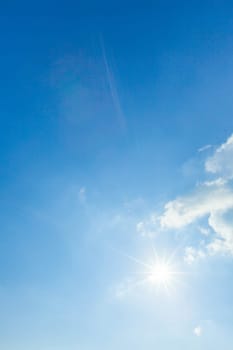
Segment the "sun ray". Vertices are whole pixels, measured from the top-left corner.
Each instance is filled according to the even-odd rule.
[[[121,251],[114,248],[110,248],[119,254],[136,263],[144,267],[145,268],[149,268],[150,266],[151,265],[133,256]]]
[[[178,276],[184,273],[178,270],[170,257],[166,258],[166,256],[160,257],[156,251],[153,245],[153,258],[151,263],[147,263],[136,258],[136,257],[126,254],[123,255],[140,265],[145,269],[142,271],[135,272],[136,275],[142,277],[138,277],[138,281],[134,284],[132,288],[137,287],[141,285],[147,285],[157,289],[162,290],[168,295],[170,295],[171,289],[176,283],[178,279]]]

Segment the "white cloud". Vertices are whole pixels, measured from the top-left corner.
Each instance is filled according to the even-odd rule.
[[[226,213],[227,212],[221,211],[223,212],[219,211],[210,215],[209,220],[209,224],[217,234],[214,238],[212,242],[207,246],[208,249],[211,254],[220,253],[224,254],[224,253],[228,252],[232,254],[233,254],[233,218],[227,218]]]
[[[195,191],[188,195],[181,197],[169,202],[165,205],[165,209],[163,213],[160,218],[160,223],[161,227],[166,228],[180,228],[185,226],[206,215],[214,214],[220,211],[225,211],[233,207],[233,191],[226,186],[209,186],[203,185],[198,187]]]
[[[199,337],[203,334],[203,330],[201,326],[198,326],[194,328],[193,331],[194,335],[198,337]]]
[[[214,154],[206,160],[205,167],[206,171],[215,174],[221,174],[222,177],[229,179],[233,178],[233,135],[231,135],[227,140],[227,141],[217,148]]]
[[[195,247],[189,246],[185,248],[185,252],[184,261],[188,264],[190,265],[197,261],[197,260],[202,259],[206,257],[206,253],[202,250],[198,249],[193,248]]]
[[[198,259],[206,257],[207,255],[220,254],[229,254],[233,255],[233,190],[231,178],[233,179],[233,134],[228,140],[215,150],[213,155],[206,160],[205,165],[205,170],[209,173],[215,174],[219,177],[204,182],[195,187],[190,193],[177,198],[165,204],[163,212],[157,219],[161,229],[179,229],[191,224],[197,224],[197,229],[202,235],[206,236],[206,241],[202,242],[202,247],[194,247],[190,246],[186,247],[185,252],[184,260],[190,264]],[[201,227],[199,221],[206,217],[208,221],[207,227]],[[138,229],[144,232],[145,222],[140,222]]]
[[[233,230],[232,223],[233,220],[227,219],[228,214],[233,210],[233,191],[229,185],[214,185],[210,186],[203,185],[198,187],[195,191],[188,195],[181,197],[170,202],[165,205],[164,213],[161,215],[160,220],[161,227],[166,228],[171,228],[175,229],[180,228],[195,222],[203,217],[208,216],[208,223],[214,234],[212,241],[206,245],[206,249],[209,254],[222,253],[228,253],[233,254]],[[201,251],[197,252],[189,251],[185,260],[189,262],[197,257],[200,257]],[[208,229],[202,230],[202,233],[207,233]]]
[[[136,229],[139,234],[144,237],[148,237],[151,238],[155,236],[157,232],[156,228],[156,224],[158,221],[158,217],[154,214],[147,219],[143,221],[138,222],[136,226]]]
[[[233,134],[228,140],[215,150],[212,156],[207,159],[205,163],[205,170],[211,178],[200,184],[187,194],[179,197],[166,203],[161,215],[152,215],[146,220],[142,221],[137,224],[137,230],[141,235],[150,237],[154,236],[156,232],[169,229],[180,229],[192,224],[196,224],[196,230],[200,232],[202,236],[199,242],[195,247],[189,246],[185,248],[184,260],[189,264],[199,259],[202,259],[209,255],[220,254],[229,254],[233,255],[233,163]],[[207,218],[207,226],[204,227],[200,226],[200,220]],[[213,180],[213,174],[218,175]]]
[[[220,177],[214,180],[208,181],[206,181],[204,183],[204,185],[209,186],[214,186],[212,185],[221,186],[227,183],[227,180]]]
[[[211,235],[210,234],[210,229],[205,227],[199,226],[198,225],[198,229],[202,235],[207,236]]]

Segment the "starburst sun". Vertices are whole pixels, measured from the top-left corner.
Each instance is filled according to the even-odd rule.
[[[178,285],[176,285],[185,282],[180,279],[181,275],[187,274],[186,272],[182,272],[174,262],[175,254],[176,256],[177,248],[171,254],[167,255],[159,256],[153,246],[152,248],[153,254],[149,257],[144,260],[139,259],[131,255],[122,254],[141,268],[137,271],[135,271],[134,276],[131,280],[127,287],[127,291],[143,287],[152,290],[160,290],[160,291],[170,295],[173,290],[174,293]]]
[[[167,262],[160,261],[156,261],[153,265],[149,266],[146,272],[145,272],[147,279],[146,277],[148,283],[154,284],[161,287],[167,287],[172,284],[173,281],[177,273],[172,265]]]

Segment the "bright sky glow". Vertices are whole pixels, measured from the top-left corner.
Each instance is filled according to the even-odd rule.
[[[171,283],[175,273],[173,270],[172,266],[169,265],[169,264],[161,262],[162,263],[157,262],[148,272],[148,280],[149,282],[157,284],[161,286],[166,286]]]

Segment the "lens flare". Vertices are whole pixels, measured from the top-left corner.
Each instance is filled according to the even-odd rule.
[[[131,255],[125,254],[123,255],[135,263],[140,266],[140,270],[134,273],[136,278],[131,280],[130,286],[130,290],[137,288],[137,289],[142,287],[146,288],[150,290],[160,290],[161,293],[165,292],[166,294],[171,295],[171,293],[176,291],[178,283],[179,285],[183,280],[180,279],[181,275],[185,274],[185,272],[182,272],[174,262],[176,250],[169,255],[161,257],[155,250],[153,246],[153,254],[147,258],[149,259],[141,260]]]
[[[170,266],[167,264],[163,263],[159,263],[154,265],[148,273],[148,280],[153,283],[159,283],[157,284],[168,283],[172,278],[172,276],[173,272],[171,266]]]

